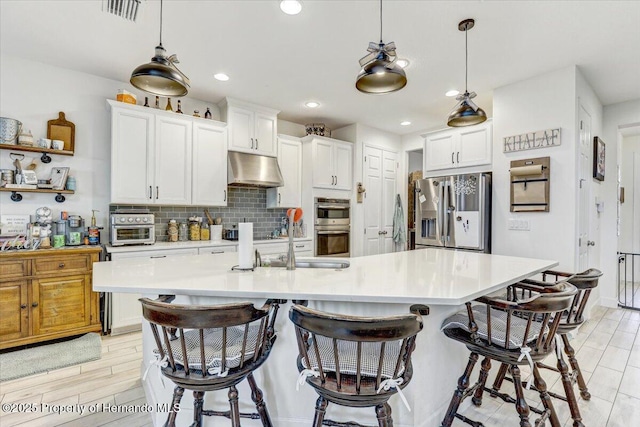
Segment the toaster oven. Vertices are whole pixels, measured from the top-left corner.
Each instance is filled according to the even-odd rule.
[[[153,214],[148,212],[134,211],[116,211],[110,215],[110,243],[112,246],[135,245],[150,245],[155,243],[155,219]]]

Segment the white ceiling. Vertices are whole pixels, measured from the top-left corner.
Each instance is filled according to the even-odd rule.
[[[451,88],[464,89],[464,34],[457,29],[458,21],[472,17],[477,24],[469,33],[469,89],[478,92],[477,103],[492,115],[492,89],[540,74],[577,64],[604,105],[640,98],[640,1],[414,1],[384,0],[384,42],[396,41],[398,55],[412,61],[406,71],[409,84],[401,91],[385,95],[367,95],[356,91],[354,81],[359,70],[358,59],[365,55],[368,42],[377,40],[379,33],[378,1],[372,0],[348,1],[303,1],[303,11],[295,17],[282,14],[278,1],[211,1],[165,0],[163,42],[169,54],[178,53],[181,70],[191,79],[192,87],[189,96],[213,103],[230,96],[281,110],[280,118],[298,123],[325,122],[331,129],[358,122],[399,134],[442,127],[456,100],[443,96]],[[128,81],[132,69],[150,59],[158,42],[160,2],[156,0],[143,0],[136,24],[103,12],[102,1],[58,0],[18,1],[0,0],[0,51],[121,81]],[[232,79],[223,83],[212,78],[216,72],[226,72]],[[318,100],[322,106],[313,110],[304,107],[305,100]],[[399,126],[404,119],[412,122],[412,126]]]

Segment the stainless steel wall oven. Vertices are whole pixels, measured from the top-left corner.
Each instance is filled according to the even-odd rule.
[[[314,256],[323,256],[346,257],[350,256],[350,201],[347,199],[341,199],[321,198],[315,198],[314,211],[315,241]]]

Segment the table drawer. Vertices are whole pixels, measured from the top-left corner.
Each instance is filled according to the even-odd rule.
[[[30,260],[19,260],[8,260],[0,261],[0,278],[4,279],[15,278],[21,278],[29,275]]]
[[[74,255],[76,256],[38,258],[34,260],[33,267],[34,271],[33,272],[34,275],[41,274],[58,272],[81,271],[90,271],[92,268],[91,257],[83,255]]]

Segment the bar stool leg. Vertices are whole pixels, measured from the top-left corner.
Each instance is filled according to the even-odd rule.
[[[265,403],[263,399],[263,394],[262,390],[258,387],[254,377],[251,372],[247,377],[248,382],[250,386],[252,392],[251,397],[255,405],[259,415],[262,422],[263,427],[271,427],[273,426]]]
[[[521,379],[520,370],[517,365],[511,365],[510,370],[514,385],[516,397],[516,401],[515,403],[516,409],[520,417],[520,427],[531,427],[531,425],[528,418],[530,411],[529,407],[524,397],[523,389]]]
[[[459,379],[457,388],[455,391],[444,419],[443,418],[442,427],[450,427],[456,414],[463,397],[464,393],[469,386],[471,373],[479,357],[478,353],[471,352],[467,366],[463,374]]]
[[[567,334],[561,334],[564,346],[564,350],[568,357],[573,371],[577,373],[577,380],[580,391],[581,397],[585,400],[590,400],[591,396],[589,392],[583,377],[577,360],[575,357],[575,352],[573,348],[569,343],[569,340]]]
[[[496,397],[495,393],[499,392],[507,372],[509,365],[505,363],[502,363],[497,374],[492,387],[492,391],[491,396]]]
[[[202,420],[203,398],[205,392],[199,391],[193,391],[194,401],[193,408],[194,406],[194,421],[190,427],[202,427]]]
[[[479,384],[475,391],[472,399],[472,403],[476,406],[481,406],[484,389],[489,372],[491,368],[491,361],[489,357],[485,357],[481,364],[481,370],[479,376],[479,381],[478,379]]]
[[[575,394],[573,384],[571,380],[568,367],[560,352],[557,362],[557,367],[561,374],[562,383],[571,414],[571,416],[574,421],[573,426],[576,427],[584,427]]]
[[[230,414],[231,422],[232,427],[240,427],[240,415],[238,403],[238,392],[236,386],[230,386],[229,389],[228,396],[231,410]]]
[[[316,400],[316,407],[313,424],[313,427],[322,427],[323,420],[326,413],[326,409],[328,405],[328,401],[321,396]]]
[[[534,364],[533,370],[534,380],[534,384],[539,394],[542,403],[545,408],[549,410],[550,413],[549,418],[552,427],[560,427],[561,425],[558,418],[550,396],[547,391],[547,386],[539,371],[537,364]]]
[[[387,419],[388,425],[388,427],[393,427],[392,410],[391,406],[386,403],[385,401],[385,404],[384,404],[387,411],[387,415],[388,421]]]
[[[390,415],[390,407],[386,402],[385,404],[376,405],[375,409],[378,421],[378,427],[392,427],[392,424],[389,423]]]
[[[179,408],[179,404],[184,393],[184,388],[177,386],[174,389],[174,391],[170,411],[167,420],[164,425],[164,427],[175,427],[175,422],[177,414],[177,409]]]

